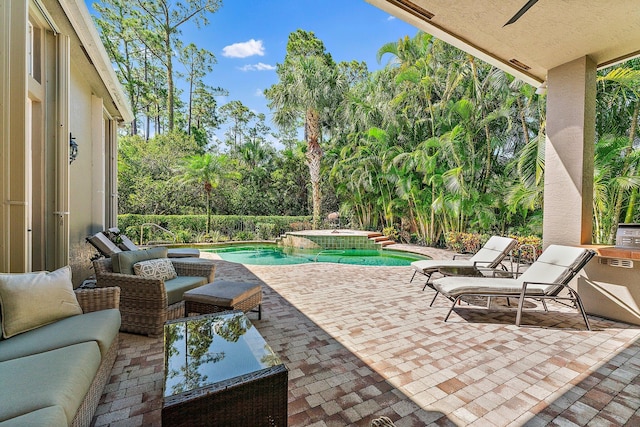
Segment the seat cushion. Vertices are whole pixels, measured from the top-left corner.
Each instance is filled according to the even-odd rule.
[[[112,266],[113,272],[132,275],[134,274],[133,265],[138,262],[152,259],[167,258],[167,253],[168,251],[166,247],[158,247],[154,248],[132,251],[124,251],[114,255],[111,257],[112,261]]]
[[[102,356],[106,355],[107,351],[118,337],[120,325],[120,313],[118,309],[110,309],[86,313],[86,314],[69,317],[0,342],[0,362],[67,346],[85,342],[97,342]]]
[[[66,266],[55,271],[17,274],[0,274],[0,302],[2,313],[2,324],[3,336],[7,338],[73,315],[82,314],[82,310],[73,291],[70,266]]]
[[[169,305],[182,301],[185,292],[203,285],[207,283],[207,278],[203,277],[187,276],[179,276],[171,280],[165,281],[165,288]]]
[[[516,296],[520,294],[522,289],[522,281],[518,279],[500,278],[494,278],[456,277],[451,276],[438,279],[433,282],[434,288],[441,293],[447,296],[454,298],[460,295],[469,294],[502,295],[512,295]],[[536,285],[530,285],[527,289],[527,296],[543,295],[546,288],[546,286]]]
[[[57,427],[68,426],[67,419],[64,410],[61,406],[57,405],[36,410],[8,420],[0,422],[0,427]]]
[[[0,362],[0,380],[3,390],[11,390],[3,394],[0,404],[0,422],[37,410],[53,406],[59,406],[63,408],[68,424],[70,424],[88,391],[101,363],[100,351],[96,342],[86,342],[16,359]]]
[[[257,284],[228,281],[217,281],[215,282],[186,292],[184,296],[185,300],[189,300],[197,302],[225,307],[234,307],[240,302],[245,300],[255,294],[261,292],[261,286]]]
[[[175,258],[196,257],[196,258],[200,257],[200,250],[193,248],[168,248],[168,258]]]
[[[106,235],[101,232],[87,238],[87,241],[91,244],[103,255],[107,257],[111,257],[115,254],[120,253],[122,250],[115,245]]]

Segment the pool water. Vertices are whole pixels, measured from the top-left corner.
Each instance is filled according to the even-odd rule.
[[[234,246],[206,249],[201,250],[218,254],[223,260],[250,265],[291,265],[317,262],[375,266],[408,266],[414,261],[428,258],[417,255],[403,252],[387,250],[369,250],[357,249],[335,250],[319,250],[286,248],[269,245],[234,245]]]

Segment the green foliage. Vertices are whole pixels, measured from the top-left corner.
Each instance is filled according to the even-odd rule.
[[[245,241],[254,240],[256,237],[255,233],[248,231],[244,230],[246,231],[241,231],[237,233],[233,236],[233,240],[241,241]]]
[[[119,138],[118,177],[119,211],[129,213],[174,214],[191,213],[199,207],[205,205],[205,200],[198,188],[185,185],[175,179],[176,173],[180,168],[183,160],[199,150],[198,146],[193,138],[178,132],[174,132],[154,137],[147,141],[140,136],[124,137]]]
[[[168,2],[104,0],[96,8],[102,16],[98,21],[106,47],[133,107],[132,134],[136,134],[146,115],[155,128],[144,131],[153,138],[122,137],[119,144],[119,206],[122,213],[164,215],[153,220],[174,232],[174,236],[149,236],[155,239],[173,239],[179,242],[225,240],[240,236],[271,238],[287,230],[311,228],[306,216],[281,222],[276,215],[307,215],[313,210],[314,226],[325,213],[340,210],[342,226],[372,230],[429,245],[445,244],[457,251],[474,252],[488,234],[540,235],[542,231],[542,196],[544,187],[546,100],[534,88],[423,32],[383,45],[377,58],[390,57],[389,65],[371,74],[364,63],[348,62],[336,64],[324,45],[312,32],[297,30],[290,35],[284,62],[278,65],[278,83],[265,91],[282,135],[276,136],[287,148],[278,152],[270,145],[271,133],[263,114],[256,114],[236,100],[218,109],[213,96],[223,90],[205,85],[203,79],[216,58],[192,44],[183,49],[176,20],[162,30],[154,20],[162,11],[154,7],[148,22],[140,20],[140,5],[157,6]],[[640,60],[630,60],[622,66],[599,71],[597,103],[594,192],[594,242],[611,244],[618,221],[640,221],[637,199],[640,188],[640,157],[636,134],[640,109]],[[185,66],[188,85],[189,102],[182,107],[174,92],[169,51],[158,45],[164,31],[173,31],[169,42]],[[207,138],[222,119],[231,125],[225,137],[225,157]],[[225,168],[210,170],[186,167],[188,159],[218,160],[225,158]],[[171,5],[170,21],[197,3],[189,1]],[[215,12],[222,2],[206,0],[201,11]],[[166,61],[162,63],[141,48],[143,40]],[[139,223],[121,226],[129,234],[140,235]],[[305,129],[305,142],[295,139],[302,125]],[[182,131],[166,133],[175,123]],[[203,214],[212,214],[209,228]],[[199,11],[193,19],[207,19]]]
[[[275,228],[275,224],[271,223],[260,222],[256,224],[255,232],[258,238],[262,240],[272,240],[278,237],[274,234]]]
[[[518,243],[514,251],[519,257],[521,261],[529,262],[531,263],[541,254],[543,250],[542,245],[542,239],[538,236],[528,235],[530,236],[519,236],[511,235],[508,237],[515,238],[518,242]]]
[[[213,242],[224,240],[249,240],[257,238],[271,240],[289,231],[304,229],[310,229],[310,216],[250,216],[228,215],[215,215],[211,217],[212,225],[212,231],[206,232],[207,215],[148,215],[124,214],[118,216],[119,228],[124,231],[129,238],[136,242],[140,242],[141,232],[143,236],[142,242],[155,241],[167,241],[176,243]],[[155,228],[143,224],[156,224],[170,231],[173,235],[158,232]]]
[[[446,247],[454,252],[463,253],[476,253],[486,242],[490,236],[484,234],[460,232],[446,232],[445,237]]]
[[[399,240],[400,233],[399,232],[396,228],[392,226],[393,227],[385,227],[383,230],[383,234],[388,237],[392,240],[397,241]]]

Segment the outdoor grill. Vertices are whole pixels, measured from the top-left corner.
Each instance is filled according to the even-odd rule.
[[[623,223],[618,225],[616,236],[616,247],[619,248],[632,249],[636,249],[640,250],[640,223]]]

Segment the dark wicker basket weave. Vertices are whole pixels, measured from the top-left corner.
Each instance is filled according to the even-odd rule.
[[[208,426],[269,427],[286,426],[288,422],[287,415],[287,394],[288,372],[284,365],[278,365],[251,374],[238,377],[189,392],[165,398],[162,413],[162,425],[169,426]]]
[[[261,312],[262,292],[257,292],[233,306],[224,306],[189,300],[185,300],[185,311],[186,315],[197,314],[206,314],[232,310],[241,310],[246,313],[254,309],[258,312],[260,320],[261,316]]]
[[[169,305],[163,280],[147,278],[139,276],[113,272],[111,259],[106,258],[93,261],[97,286],[101,287],[116,286],[121,287],[120,308],[122,319],[121,331],[147,335],[155,337],[162,335],[164,323],[168,320],[184,316],[184,301]],[[181,261],[180,259],[171,259],[178,276],[195,276],[206,277],[208,282],[214,281],[215,265],[211,261],[203,260],[196,262]]]
[[[116,338],[110,347],[102,361],[88,391],[75,415],[71,425],[74,427],[89,427],[97,407],[105,386],[109,379],[119,348],[119,338]],[[114,287],[109,288],[104,288],[75,290],[76,296],[82,308],[84,313],[119,307],[120,288]]]

